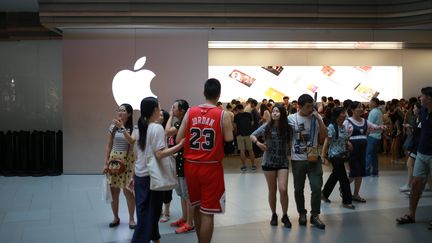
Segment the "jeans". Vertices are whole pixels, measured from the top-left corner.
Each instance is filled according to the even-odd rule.
[[[295,198],[298,214],[306,214],[307,212],[305,208],[304,189],[305,181],[307,176],[309,180],[311,191],[311,214],[320,214],[321,198],[321,190],[323,182],[322,175],[323,177],[322,164],[320,163],[315,163],[306,161],[292,160],[292,167],[294,180]]]
[[[379,139],[376,139],[368,135],[367,139],[366,158],[366,170],[365,175],[368,176],[371,174],[371,168],[372,170],[372,175],[378,175],[378,153]]]
[[[330,158],[330,162],[332,163],[333,167],[332,173],[331,174],[327,180],[322,191],[323,195],[328,198],[332,192],[337,182],[339,181],[339,183],[342,195],[342,200],[343,204],[351,204],[352,202],[352,197],[349,180],[345,169],[344,163],[345,161],[338,159],[334,158]]]
[[[131,243],[148,243],[152,240],[154,241],[160,239],[159,228],[158,224],[162,209],[163,191],[150,191],[150,177],[148,176],[140,177],[134,176],[135,188],[135,197],[137,217],[137,224],[132,238]]]

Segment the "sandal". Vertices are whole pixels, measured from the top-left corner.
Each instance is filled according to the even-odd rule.
[[[352,200],[357,202],[366,203],[366,200],[365,199],[360,197],[359,195],[355,196],[353,194],[352,199]]]
[[[160,220],[159,222],[162,223],[168,222],[170,218],[170,216],[168,215],[163,215]]]
[[[355,205],[351,204],[343,204],[342,206],[345,208],[354,210],[355,209]]]
[[[404,215],[404,216],[397,219],[396,220],[399,225],[408,224],[415,223],[415,219],[414,219],[409,215]]]

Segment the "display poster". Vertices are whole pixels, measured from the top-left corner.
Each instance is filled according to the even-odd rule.
[[[228,102],[234,99],[245,100],[250,97],[254,98],[260,102],[263,98],[272,99],[277,102],[281,102],[284,96],[289,96],[291,101],[296,99],[301,95],[305,93],[312,95],[317,91],[318,97],[325,96],[331,96],[342,101],[348,99],[364,102],[369,101],[372,97],[377,97],[382,100],[389,100],[402,97],[402,66],[261,66],[209,66],[209,77],[220,80],[222,87],[220,102]]]

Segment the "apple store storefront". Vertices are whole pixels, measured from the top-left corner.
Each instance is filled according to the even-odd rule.
[[[45,242],[129,242],[132,233],[125,228],[113,232],[104,225],[112,219],[109,207],[100,201],[101,170],[105,154],[107,130],[119,104],[128,103],[133,105],[135,125],[139,115],[139,105],[143,97],[157,96],[162,108],[169,110],[174,100],[185,99],[192,105],[203,103],[203,84],[210,76],[219,79],[222,85],[221,102],[226,103],[234,99],[245,100],[250,97],[260,101],[264,98],[282,101],[282,97],[288,96],[295,100],[304,93],[336,97],[341,100],[349,99],[367,102],[373,97],[385,100],[418,96],[421,87],[430,86],[432,49],[404,49],[401,42],[380,41],[377,36],[374,42],[353,40],[340,42],[315,40],[339,39],[343,36],[359,36],[343,29],[332,33],[316,30],[313,40],[307,32],[297,31],[256,30],[164,29],[157,30],[135,29],[64,29],[62,40],[0,42],[0,66],[1,154],[6,156],[0,161],[3,175],[62,175],[45,181],[40,177],[30,177],[34,185],[42,185],[37,190],[24,181],[26,177],[13,177],[12,181],[0,176],[0,181],[12,186],[0,186],[3,195],[15,195],[7,206],[0,203],[0,219],[4,227],[0,227],[0,242],[31,242],[31,233]],[[233,239],[254,242],[285,242],[289,239],[301,240],[301,236],[275,231],[267,226],[269,213],[264,177],[258,173],[243,176],[239,173],[227,174],[227,213],[216,221],[215,242],[229,242]],[[388,192],[387,202],[367,201],[370,208],[359,206],[357,212],[362,211],[372,221],[380,208],[387,208],[379,221],[383,224],[392,224],[379,229],[365,226],[365,233],[378,237],[366,242],[378,242],[393,234],[397,234],[401,242],[412,242],[412,238],[397,230],[393,220],[405,210],[408,200],[396,192]],[[313,240],[346,241],[332,232],[332,224],[341,229],[341,210],[336,202],[323,210],[328,227],[327,234],[315,235],[308,233]],[[388,180],[365,181],[371,199],[378,195],[378,188],[386,187],[398,190],[395,186],[403,183],[405,172],[388,172]],[[193,236],[174,236],[169,226],[161,225],[162,242],[195,242]],[[21,216],[25,218],[32,217],[41,224],[35,227],[29,222],[29,231],[14,229]],[[432,209],[432,196],[423,200],[419,210],[429,216]],[[289,178],[290,214],[297,220],[291,178]],[[257,202],[250,202],[251,194],[234,187],[244,184],[255,188]],[[355,239],[363,239],[361,233],[354,226],[348,225],[347,230]],[[51,234],[57,230],[72,240],[56,241]],[[181,216],[179,202],[175,201],[172,207],[172,217]],[[431,232],[420,232],[416,242],[426,242]],[[124,221],[128,218],[125,201],[121,203]],[[60,205],[69,205],[72,209],[63,214],[56,211],[65,209]],[[30,142],[41,144],[38,151],[29,146]],[[69,194],[59,199],[50,195],[62,195],[66,190]],[[356,213],[349,215],[355,220],[361,220]],[[10,147],[11,143],[21,144],[19,148]],[[39,161],[29,165],[23,161],[35,161]],[[264,241],[255,241],[258,237],[264,237]],[[236,238],[238,232],[242,232],[242,237]],[[231,234],[235,238],[223,238]],[[255,214],[247,213],[250,208]],[[92,241],[85,238],[90,234]]]

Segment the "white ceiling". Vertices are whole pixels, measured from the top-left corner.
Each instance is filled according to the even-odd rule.
[[[38,4],[38,0],[0,0],[0,12],[38,12],[39,8]]]

